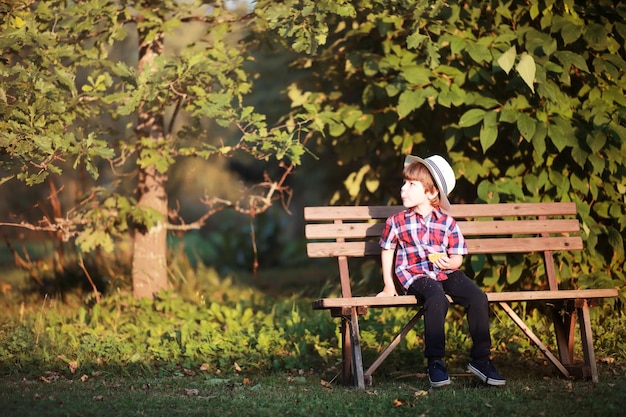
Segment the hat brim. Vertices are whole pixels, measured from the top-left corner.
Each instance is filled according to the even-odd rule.
[[[450,209],[450,203],[445,192],[443,190],[445,189],[438,174],[428,161],[416,156],[412,155],[407,155],[405,159],[404,166],[409,165],[414,162],[418,162],[426,166],[435,182],[439,192],[439,199],[441,208],[448,210]]]

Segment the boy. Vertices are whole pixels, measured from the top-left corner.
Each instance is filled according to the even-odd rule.
[[[444,324],[449,305],[446,293],[457,303],[465,308],[473,345],[470,352],[472,360],[467,368],[488,385],[505,385],[505,380],[495,369],[490,359],[491,342],[489,329],[488,302],[485,293],[459,269],[467,250],[464,238],[454,219],[440,210],[450,208],[447,196],[455,186],[455,177],[452,169],[442,156],[435,155],[424,159],[410,155],[406,157],[403,173],[404,183],[401,189],[401,198],[406,209],[388,218],[380,240],[384,287],[378,296],[397,296],[393,277],[394,271],[406,293],[417,297],[424,306],[424,335],[428,377],[432,387],[441,387],[451,383],[443,359],[445,352]]]

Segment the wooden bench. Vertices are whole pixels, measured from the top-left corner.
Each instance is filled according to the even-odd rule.
[[[565,377],[590,377],[596,383],[598,379],[589,310],[590,306],[598,304],[600,299],[618,296],[618,289],[560,289],[553,251],[580,251],[583,247],[575,203],[535,203],[467,204],[452,205],[448,213],[455,217],[466,239],[469,255],[490,257],[495,254],[528,253],[542,252],[546,279],[537,290],[491,292],[485,288],[489,302],[497,303],[558,370]],[[386,218],[404,208],[400,206],[327,206],[323,207],[305,207],[304,212],[308,257],[337,257],[338,261],[341,290],[341,297],[320,299],[313,302],[313,308],[317,310],[329,309],[333,317],[341,317],[343,368],[344,383],[352,383],[361,388],[372,383],[372,375],[422,316],[423,312],[414,296],[379,297],[371,296],[353,296],[350,282],[349,257],[380,256],[378,243]],[[412,307],[417,309],[413,317],[367,369],[363,369],[358,316],[365,314],[368,308],[383,308],[387,307]],[[544,301],[552,305],[552,317],[558,350],[556,355],[538,338],[513,309],[510,302]],[[574,365],[575,326],[578,320],[584,360],[584,365]]]

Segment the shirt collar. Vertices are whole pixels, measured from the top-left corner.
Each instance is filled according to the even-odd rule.
[[[415,216],[419,216],[420,218],[424,218],[412,208],[410,209],[405,210],[405,218],[409,218]],[[435,219],[439,219],[442,215],[442,213],[439,207],[434,207],[431,213],[431,214]]]

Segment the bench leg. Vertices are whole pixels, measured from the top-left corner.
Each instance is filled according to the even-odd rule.
[[[552,307],[552,322],[554,325],[554,334],[556,338],[556,344],[559,350],[559,357],[561,358],[561,362],[565,365],[570,365],[574,359],[571,354],[573,346],[571,342],[572,338],[572,323],[576,324],[576,321],[571,319],[571,315],[568,311],[565,317],[562,316],[562,310],[556,307]]]
[[[352,373],[354,380],[355,386],[361,389],[365,389],[363,367],[360,338],[360,334],[357,309],[356,307],[351,307],[350,326],[351,351],[352,355]]]
[[[569,369],[572,376],[581,377],[591,377],[593,382],[598,382],[599,380],[595,356],[588,301],[584,299],[573,300],[574,304],[573,309],[571,304],[566,304],[565,313],[562,317],[560,309],[555,307],[553,315],[554,319],[554,324],[557,342],[562,363]],[[584,366],[578,365],[574,365],[574,355],[576,328],[577,322],[580,330],[580,337],[584,358]]]
[[[566,366],[573,364],[574,357],[573,359],[574,340],[576,320],[575,319],[576,311],[566,311],[565,316],[562,315],[562,309],[555,307],[552,308],[553,322],[556,340],[561,361]]]
[[[350,315],[345,315],[341,316],[342,357],[342,380],[345,385],[354,385],[360,388],[365,388],[360,338],[360,332],[358,320],[358,311],[356,307],[350,307]]]
[[[581,300],[581,306],[577,307],[581,337],[581,341],[586,365],[588,366],[591,374],[591,378],[594,383],[600,382],[599,381],[598,371],[596,363],[592,332],[590,319],[589,306],[587,300]]]
[[[506,302],[500,302],[499,304],[518,326],[529,338],[566,378],[569,378],[570,374],[568,370],[550,350],[541,341]]]
[[[409,331],[413,328],[423,315],[425,309],[420,308],[414,316],[401,330],[394,338],[390,343],[379,355],[371,366],[367,370],[364,375],[367,381],[372,381],[372,375],[375,371],[384,361],[389,355],[406,336]]]
[[[342,348],[342,380],[345,385],[352,385],[352,350],[351,333],[350,326],[351,328],[350,320],[350,316],[341,316],[341,326]]]

